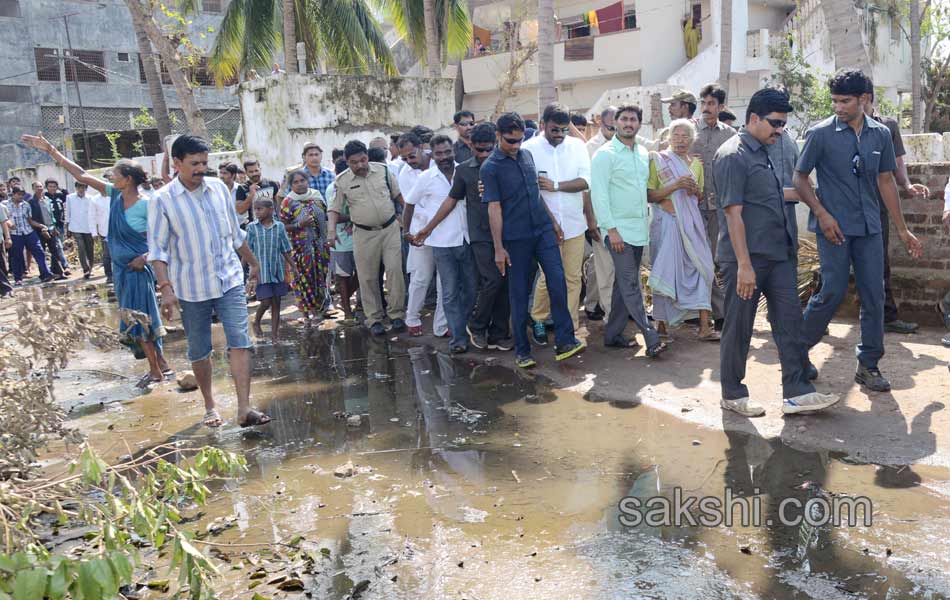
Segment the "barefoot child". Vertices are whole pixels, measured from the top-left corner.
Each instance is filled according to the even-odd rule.
[[[290,253],[291,246],[283,223],[274,220],[274,204],[272,199],[256,199],[253,203],[253,209],[256,221],[247,226],[247,244],[260,264],[260,274],[256,289],[247,292],[255,291],[260,304],[256,311],[253,327],[256,336],[263,337],[260,321],[269,307],[271,311],[271,342],[277,344],[279,330],[281,298],[288,293],[288,287],[284,279],[284,261],[293,272],[294,266]]]

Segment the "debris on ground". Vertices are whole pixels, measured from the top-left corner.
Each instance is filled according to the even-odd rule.
[[[199,388],[195,374],[191,371],[182,371],[177,377],[176,383],[182,391],[191,391]]]

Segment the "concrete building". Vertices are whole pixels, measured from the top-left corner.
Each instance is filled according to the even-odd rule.
[[[151,104],[139,58],[139,47],[124,0],[0,0],[0,33],[5,41],[0,50],[0,172],[49,160],[18,143],[19,135],[41,131],[62,148],[64,136],[72,135],[73,149],[83,150],[82,129],[90,133],[92,144],[104,143],[102,132],[135,130],[134,117]],[[240,122],[238,103],[233,88],[217,88],[200,65],[189,74],[197,85],[196,94],[211,133],[233,141]],[[191,41],[205,51],[212,42],[228,0],[201,0],[201,13],[192,18]],[[175,92],[166,74],[163,78],[166,100],[174,121],[173,128],[182,131],[185,123]],[[145,139],[148,146],[156,146],[157,136]]]
[[[554,53],[554,73],[559,99],[574,110],[595,111],[610,98],[648,99],[651,93],[682,87],[696,92],[704,85],[717,79],[719,71],[722,0],[686,0],[679,4],[661,0],[636,0],[630,3],[607,0],[554,0],[558,23]],[[729,107],[743,115],[749,97],[771,75],[773,63],[769,50],[773,44],[789,44],[802,50],[809,63],[827,74],[842,66],[854,65],[870,71],[876,84],[885,88],[891,101],[910,90],[910,48],[897,20],[882,2],[879,8],[873,1],[831,0],[732,0],[732,56]],[[465,91],[464,105],[482,118],[492,114],[511,69],[513,47],[515,60],[537,41],[537,3],[496,2],[476,6],[473,16],[475,35],[487,50],[462,62]],[[533,55],[516,75],[512,96],[506,99],[506,108],[531,116],[537,113],[537,64]],[[683,29],[689,18],[699,37],[695,56],[688,59]],[[651,107],[643,105],[648,116]]]
[[[332,149],[343,148],[348,140],[358,139],[368,144],[373,138],[404,132],[419,124],[425,125],[437,133],[450,133],[455,106],[453,79],[397,78],[377,78],[372,76],[289,74],[283,76],[262,78],[241,83],[238,88],[241,109],[243,158],[253,157],[259,160],[265,176],[278,180],[283,177],[287,167],[301,162],[301,150],[305,143],[313,141],[322,146],[324,167],[332,168]]]

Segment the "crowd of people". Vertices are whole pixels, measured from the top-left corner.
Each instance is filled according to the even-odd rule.
[[[105,236],[104,265],[110,265],[119,305],[149,318],[123,318],[122,333],[149,362],[148,381],[158,381],[169,372],[162,353],[163,322],[179,309],[192,363],[206,406],[205,425],[222,424],[211,388],[212,315],[223,324],[238,401],[238,422],[243,426],[265,424],[271,417],[250,407],[251,332],[263,338],[262,319],[270,310],[271,340],[278,341],[282,298],[292,291],[306,326],[342,310],[345,324],[361,319],[373,336],[405,332],[412,337],[423,335],[422,309],[433,304],[432,335],[446,338],[453,355],[476,349],[513,352],[518,368],[535,367],[534,348],[553,346],[555,361],[569,360],[587,348],[577,336],[581,306],[589,321],[604,320],[604,346],[636,351],[640,343],[626,329],[631,320],[643,336],[645,355],[654,359],[671,350],[673,331],[694,324],[698,341],[720,343],[722,408],[747,416],[765,414],[743,383],[756,310],[763,294],[781,365],[784,415],[832,407],[839,396],[816,391],[817,370],[808,358],[845,295],[852,268],[862,306],[855,381],[874,392],[891,389],[877,365],[884,354],[883,332],[912,333],[918,325],[900,319],[889,288],[888,219],[911,255],[920,258],[923,248],[904,223],[897,189],[923,197],[930,191],[908,180],[897,123],[875,113],[872,81],[859,70],[841,70],[828,81],[835,114],[807,131],[802,152],[785,129],[793,109],[786,90],[766,86],[751,96],[741,130],[725,123],[727,92],[715,84],[665,97],[672,123],[649,140],[639,136],[644,112],[636,105],[609,106],[600,113],[597,133],[587,139],[567,107],[556,102],[543,108],[538,126],[513,112],[480,124],[469,110],[454,115],[455,139],[423,127],[366,144],[354,138],[332,154],[333,170],[323,167],[323,148],[309,142],[280,182],[266,179],[254,157],[209,171],[207,142],[191,135],[179,136],[170,147],[175,176],[153,182],[132,161],[118,161],[108,181],[89,175],[40,136],[24,136],[23,141],[48,154],[76,179],[76,192],[66,197],[52,179],[29,197],[16,180],[0,188],[0,215],[15,282],[23,280],[25,256],[33,255],[43,282],[69,275],[60,240],[69,232],[75,239],[85,276],[91,273],[94,239]],[[798,236],[795,205],[808,205],[821,263],[821,284],[803,312],[798,297]],[[940,304],[950,328],[950,294]],[[247,299],[260,302],[250,324]],[[944,223],[950,229],[950,184]],[[649,260],[649,278],[641,279],[642,261]],[[103,220],[87,206],[106,206]],[[648,311],[644,283],[653,297]]]

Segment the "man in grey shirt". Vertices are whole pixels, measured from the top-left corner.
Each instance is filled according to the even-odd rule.
[[[797,293],[797,237],[794,223],[787,218],[785,196],[780,176],[765,149],[780,140],[791,106],[786,92],[767,87],[753,94],[746,115],[746,125],[742,133],[725,142],[717,151],[713,167],[719,204],[719,219],[722,232],[717,252],[724,280],[725,316],[720,348],[721,407],[747,417],[762,416],[766,409],[750,400],[748,388],[743,384],[757,306],[760,294],[766,297],[772,334],[778,350],[782,376],[783,415],[814,411],[830,407],[838,401],[838,396],[817,393],[806,372],[807,352],[801,338],[802,316]]]
[[[726,125],[719,120],[720,113],[726,102],[726,91],[715,83],[705,86],[700,92],[702,116],[697,127],[697,134],[691,148],[691,154],[699,156],[704,168],[704,184],[702,198],[699,207],[703,218],[708,240],[713,257],[715,257],[719,235],[719,226],[713,160],[718,149],[724,142],[737,135],[736,130]],[[722,323],[724,298],[721,282],[717,280],[713,285],[711,299],[712,317]]]

